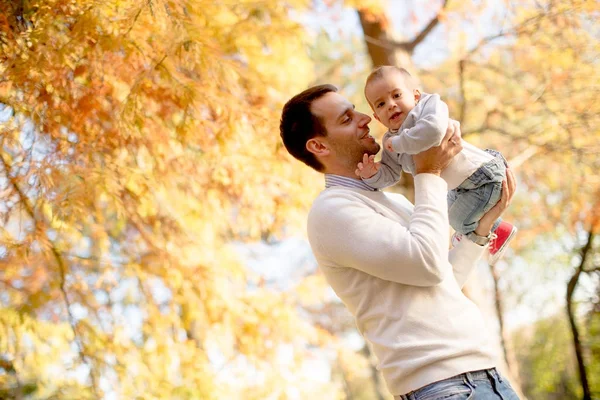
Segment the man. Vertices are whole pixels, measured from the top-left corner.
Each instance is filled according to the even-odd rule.
[[[322,85],[308,89],[294,97],[284,106],[280,126],[282,141],[291,155],[325,175],[325,189],[314,202],[308,218],[308,237],[315,257],[328,282],[355,318],[358,329],[373,349],[390,392],[398,399],[518,399],[508,382],[494,369],[496,356],[479,310],[460,290],[487,246],[493,222],[503,213],[516,189],[511,171],[503,185],[503,195],[498,204],[483,217],[474,235],[460,242],[448,253],[449,229],[446,198],[447,184],[439,175],[461,149],[460,130],[456,121],[451,122],[441,145],[415,155],[415,206],[404,197],[371,189],[355,175],[356,165],[378,152],[380,147],[369,133],[370,117],[361,113],[331,85]]]

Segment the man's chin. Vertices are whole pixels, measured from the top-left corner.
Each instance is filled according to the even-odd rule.
[[[380,151],[381,147],[382,146],[378,143],[375,143],[373,147],[373,149],[369,149],[372,151],[368,152],[369,155],[375,155]]]

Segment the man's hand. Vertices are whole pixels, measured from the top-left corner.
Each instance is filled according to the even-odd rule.
[[[357,168],[355,171],[356,175],[362,178],[362,179],[366,179],[371,177],[376,174],[380,167],[380,162],[374,162],[374,155],[369,156],[366,152],[363,156],[363,161],[358,163]]]
[[[502,214],[510,204],[516,190],[516,180],[511,169],[507,167],[506,170],[506,179],[503,181],[501,197],[497,204],[493,207],[485,214],[481,218],[478,226],[475,230],[475,234],[482,236],[488,236],[494,223]]]
[[[453,120],[449,120],[447,131],[439,146],[433,147],[413,156],[416,169],[416,174],[423,173],[430,173],[440,175],[441,171],[449,165],[455,155],[459,153],[462,149],[460,125],[458,121]]]

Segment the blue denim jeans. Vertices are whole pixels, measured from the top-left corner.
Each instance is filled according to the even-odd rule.
[[[404,395],[398,395],[393,398],[396,400],[474,400],[520,400],[512,388],[507,380],[500,375],[495,368],[491,369],[469,372],[452,377],[441,381],[435,382]]]
[[[506,176],[506,162],[504,158],[500,153],[489,149],[484,150],[496,157],[494,159],[484,164],[456,188],[448,192],[449,221],[454,230],[460,233],[467,234],[474,231],[478,226],[480,218],[496,204],[501,197],[502,187],[502,183]],[[501,221],[499,218],[493,226],[492,231],[494,231]]]

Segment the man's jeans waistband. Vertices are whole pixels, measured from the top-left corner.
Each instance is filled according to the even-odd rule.
[[[501,383],[503,379],[496,369],[497,368],[489,368],[491,369],[472,371],[457,375],[440,381],[434,382],[416,390],[410,392],[404,395],[398,395],[394,396],[394,400],[418,400],[423,397],[424,397],[437,386],[444,384],[445,385],[468,383],[472,385],[477,381],[486,380],[499,380]]]

